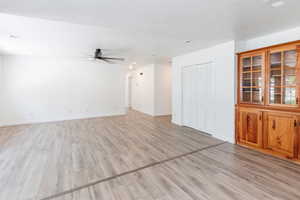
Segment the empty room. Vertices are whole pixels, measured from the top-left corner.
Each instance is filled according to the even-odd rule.
[[[300,0],[134,0],[128,1],[106,0],[54,0],[50,1],[32,0],[0,0],[0,200],[300,200]]]

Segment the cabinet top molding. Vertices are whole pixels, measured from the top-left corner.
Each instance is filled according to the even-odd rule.
[[[300,46],[300,40],[295,40],[297,41],[294,41],[283,43],[278,44],[269,46],[256,49],[245,51],[236,53],[236,55],[240,55],[244,54],[251,53],[259,51],[265,51],[269,49],[278,47],[286,45],[295,45],[299,44]]]

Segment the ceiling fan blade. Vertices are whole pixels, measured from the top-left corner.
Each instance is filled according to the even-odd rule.
[[[115,64],[115,63],[108,59],[102,58],[97,58],[100,60],[110,64]]]
[[[100,59],[113,60],[124,61],[125,59],[124,58],[120,58],[106,57],[100,57]]]

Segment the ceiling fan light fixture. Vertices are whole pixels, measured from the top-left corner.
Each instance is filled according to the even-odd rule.
[[[94,54],[94,59],[96,60],[100,60],[110,64],[116,64],[112,61],[125,61],[125,59],[123,58],[113,57],[109,57],[103,56],[102,49],[96,49],[95,53]]]

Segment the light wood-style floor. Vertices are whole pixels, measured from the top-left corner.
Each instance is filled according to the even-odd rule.
[[[172,125],[169,117],[163,117],[153,118],[134,111],[125,116],[110,117],[19,126],[0,128],[0,200],[28,200],[43,199],[66,200],[196,200],[208,199],[215,200],[221,199],[252,200],[273,199],[296,200],[300,199],[300,169],[298,165],[230,144],[218,140],[191,129]]]

